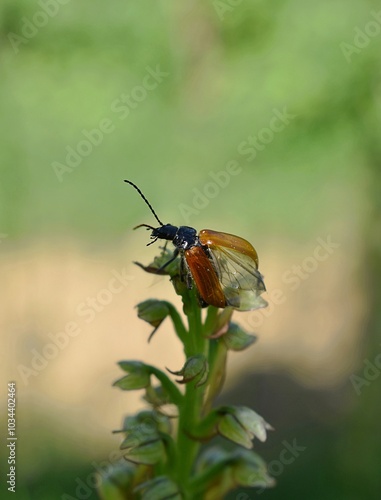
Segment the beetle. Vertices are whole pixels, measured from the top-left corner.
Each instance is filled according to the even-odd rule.
[[[202,229],[198,235],[196,229],[188,226],[175,226],[171,224],[163,224],[153,208],[138,186],[128,180],[124,180],[135,188],[143,199],[160,225],[156,228],[147,224],[141,224],[133,228],[144,227],[152,231],[150,237],[153,241],[147,244],[153,244],[159,239],[171,241],[175,247],[173,257],[160,268],[162,270],[179,255],[181,256],[181,267],[190,288],[194,282],[202,306],[210,305],[220,308],[230,306],[240,311],[247,311],[267,306],[267,303],[259,296],[266,290],[263,278],[258,269],[258,256],[256,251],[250,243],[244,239],[234,235],[207,229]]]

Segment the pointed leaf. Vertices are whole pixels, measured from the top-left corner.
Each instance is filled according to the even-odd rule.
[[[134,360],[122,360],[124,361],[119,361],[118,364],[122,370],[123,370],[128,373],[135,372],[140,372],[145,370],[146,369],[146,365],[142,362]]]
[[[123,390],[136,390],[145,388],[149,386],[150,382],[150,375],[147,373],[132,373],[121,378],[114,382],[112,386],[118,387]]]

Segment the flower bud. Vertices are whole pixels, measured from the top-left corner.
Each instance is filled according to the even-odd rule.
[[[122,431],[127,433],[138,432],[141,434],[150,435],[161,433],[171,433],[171,425],[170,418],[154,410],[143,410],[134,415],[127,416],[124,421]]]
[[[121,388],[123,390],[134,390],[146,388],[150,385],[150,373],[147,366],[143,363],[136,361],[123,361],[118,363],[122,369],[129,374],[119,379],[113,383],[113,386]]]
[[[171,430],[170,422],[168,418],[153,411],[145,410],[131,416],[129,416],[125,419],[122,431],[127,435],[123,441],[120,448],[127,451],[125,458],[130,461],[141,464],[152,465],[165,458],[165,447],[161,435],[165,433],[169,434]]]
[[[201,455],[196,464],[199,477],[198,487],[198,491],[208,491],[208,493],[213,493],[213,498],[224,498],[227,493],[238,486],[251,487],[259,487],[264,488],[273,486],[275,483],[274,479],[268,475],[265,462],[253,451],[240,448],[233,450],[227,451],[218,447],[214,447],[205,450]],[[210,474],[210,470],[214,471],[213,475]]]
[[[252,440],[256,437],[262,442],[266,440],[267,435],[266,431],[273,429],[262,417],[252,410],[246,407],[237,407],[231,406],[229,407],[224,407],[217,410],[220,415],[220,418],[217,425],[218,432],[228,439],[249,449],[252,448]]]
[[[266,441],[267,437],[267,430],[274,430],[272,426],[266,422],[263,418],[253,410],[246,407],[240,406],[235,408],[235,416],[242,426],[246,428],[252,435],[254,437],[256,437],[262,442]]]
[[[153,439],[149,436],[139,436],[137,435],[132,438],[128,438],[122,443],[121,448],[128,450],[124,457],[128,460],[134,463],[148,465],[153,465],[161,461],[165,460],[166,456],[165,448],[162,440],[158,436]]]
[[[169,314],[169,310],[168,305],[165,301],[161,301],[156,299],[149,299],[145,301],[140,303],[136,306],[138,309],[138,317],[143,320],[149,323],[154,329],[148,339],[148,343],[152,337],[163,321]]]
[[[187,359],[185,365],[181,370],[177,371],[172,371],[167,368],[168,371],[173,374],[179,376],[184,377],[176,382],[183,384],[190,382],[196,378],[200,379],[197,382],[196,387],[200,386],[206,382],[208,375],[208,363],[204,355],[197,355],[191,357]]]
[[[223,336],[223,340],[227,348],[228,349],[234,351],[241,351],[245,349],[254,343],[257,339],[257,337],[246,333],[240,326],[235,323],[230,323],[229,328],[225,335]]]
[[[165,390],[162,385],[159,385],[154,387],[150,386],[146,387],[146,392],[143,398],[144,400],[155,408],[159,408],[160,407],[171,403],[169,394]]]
[[[255,452],[247,450],[238,450],[234,453],[235,457],[234,464],[232,468],[232,475],[236,485],[248,487],[258,487],[265,488],[274,486],[275,481],[267,472],[267,467],[265,463]]]
[[[143,320],[147,322],[156,329],[158,328],[164,319],[168,316],[169,312],[168,306],[166,302],[155,299],[149,299],[140,303],[136,306],[138,309],[138,317]]]

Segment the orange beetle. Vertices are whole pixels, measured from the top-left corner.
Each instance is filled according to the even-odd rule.
[[[139,193],[161,226],[157,228],[146,224],[142,224],[136,227],[148,227],[151,231],[151,244],[160,239],[172,241],[175,247],[173,258],[164,264],[161,268],[162,270],[180,254],[182,266],[187,276],[192,278],[187,280],[190,285],[194,282],[200,298],[202,305],[210,305],[220,308],[230,306],[241,311],[253,310],[267,305],[260,295],[266,290],[262,276],[258,270],[258,256],[256,251],[250,243],[244,239],[234,235],[206,229],[200,231],[198,235],[194,228],[187,226],[176,227],[170,224],[163,224],[152,207],[139,188],[129,180],[124,181],[133,186]]]

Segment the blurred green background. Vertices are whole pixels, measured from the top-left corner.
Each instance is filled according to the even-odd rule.
[[[164,222],[212,228],[241,235],[272,252],[270,258],[260,252],[267,277],[309,255],[308,244],[331,233],[333,241],[340,241],[344,267],[339,258],[331,272],[343,286],[334,292],[327,285],[328,321],[339,331],[354,302],[364,303],[348,342],[353,361],[331,384],[319,384],[319,356],[315,360],[314,388],[293,375],[296,366],[275,363],[242,377],[221,397],[226,401],[252,406],[276,427],[276,432],[258,450],[270,462],[279,456],[285,439],[306,445],[306,451],[278,475],[276,489],[258,494],[264,498],[355,500],[379,498],[381,489],[380,378],[376,373],[357,396],[349,375],[363,375],[363,359],[375,360],[380,350],[381,303],[380,224],[380,75],[381,15],[377,2],[359,0],[304,2],[300,0],[258,1],[102,1],[2,0],[0,11],[0,250],[6,270],[30,260],[29,248],[48,262],[50,253],[71,244],[90,261],[104,260],[123,247],[123,256],[112,257],[128,263],[145,251],[146,235],[129,232],[136,223],[155,223],[146,206],[122,180],[128,177],[140,186]],[[109,444],[97,435],[84,435],[88,413],[66,424],[52,416],[39,426],[41,411],[20,402],[19,426],[25,427],[18,457],[18,499],[75,498],[76,477],[85,478],[95,470],[90,462],[106,455]],[[21,328],[5,323],[3,357],[17,359],[17,341],[10,334],[22,337],[26,320],[16,316]],[[269,129],[275,117],[286,110],[290,118],[277,131]],[[299,323],[297,306],[284,326],[284,335]],[[257,498],[258,492],[246,490],[228,496],[242,500]],[[104,342],[118,343],[118,325],[111,325]],[[303,329],[306,336],[319,337],[319,325],[311,324]],[[216,190],[207,185],[219,174],[227,183]],[[27,291],[13,289],[3,295],[16,300]],[[238,175],[221,176],[232,161]],[[34,322],[35,335],[45,336],[43,324]],[[93,487],[80,498],[97,498]],[[28,349],[34,347],[34,337],[26,337]],[[32,401],[38,388],[27,387]],[[17,372],[8,372],[4,379],[17,378]],[[53,326],[55,311],[48,310]],[[68,153],[77,159],[67,164]],[[347,289],[354,291],[347,304]],[[266,336],[265,322],[259,342]],[[61,285],[55,281],[52,296]],[[126,306],[126,315],[136,314]],[[89,144],[89,133],[97,144]],[[65,370],[72,370],[70,358]]]

